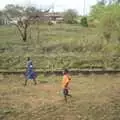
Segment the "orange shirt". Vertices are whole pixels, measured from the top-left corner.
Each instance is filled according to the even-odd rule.
[[[62,86],[63,88],[67,88],[69,83],[71,79],[71,77],[67,74],[63,76]]]

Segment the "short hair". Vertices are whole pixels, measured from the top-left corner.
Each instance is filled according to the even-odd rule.
[[[68,69],[64,69],[64,73],[68,73],[69,72]]]
[[[30,57],[27,57],[28,62],[30,59]]]

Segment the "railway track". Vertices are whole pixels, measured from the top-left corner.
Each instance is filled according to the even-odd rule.
[[[105,69],[71,69],[69,70],[72,75],[76,75],[83,74],[87,75],[92,74],[119,74],[120,72],[120,70],[109,69],[103,70]],[[35,70],[37,74],[52,75],[62,75],[62,71],[64,70]],[[14,71],[2,70],[0,70],[0,74],[17,74],[15,75],[19,74],[17,75],[22,74],[26,73],[25,72],[25,70],[21,70],[17,71],[18,70]]]

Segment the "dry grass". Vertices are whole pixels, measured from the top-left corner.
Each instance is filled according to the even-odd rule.
[[[38,85],[34,86],[33,81],[29,81],[27,86],[25,87],[23,86],[24,80],[23,76],[17,76],[13,75],[9,76],[4,76],[0,75],[0,120],[50,120],[48,119],[55,120],[120,120],[120,86],[120,80],[119,75],[114,76],[106,75],[95,75],[85,76],[81,75],[77,76],[72,76],[72,82],[70,88],[71,88],[71,92],[73,96],[72,98],[67,101],[69,101],[66,105],[64,101],[63,102],[63,97],[61,91],[61,81],[62,77],[60,76],[48,76],[50,77],[39,76],[37,80],[38,84]]]

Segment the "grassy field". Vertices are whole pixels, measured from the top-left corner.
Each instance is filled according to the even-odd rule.
[[[119,52],[120,54],[120,48],[119,41],[113,35],[112,37],[109,41],[105,39],[105,38],[102,33],[98,28],[94,28],[90,27],[86,28],[82,27],[79,25],[58,24],[56,25],[51,26],[45,25],[34,25],[29,27],[28,32],[28,38],[27,42],[23,42],[18,31],[17,30],[15,26],[0,26],[0,63],[1,69],[7,69],[11,71],[14,70],[19,69],[17,70],[24,68],[26,63],[26,57],[29,56],[32,58],[35,67],[36,67],[43,70],[48,69],[52,70],[55,69],[62,69],[66,67],[70,68],[68,69],[75,68],[81,69],[84,68],[99,68],[108,69],[106,68],[119,69],[120,67],[120,57]]]
[[[72,76],[72,81],[70,87],[71,88],[70,93],[71,91],[73,98],[69,99],[67,104],[64,102],[63,97],[61,91],[61,82],[62,76],[46,76],[40,75],[37,79],[38,85],[34,86],[33,81],[29,81],[27,86],[25,87],[23,86],[24,82],[24,77],[22,76],[8,75],[2,76],[4,75],[0,75],[0,120],[47,120],[51,119],[52,120],[120,120],[120,75],[109,75],[105,74],[107,75],[93,75],[85,76],[81,75],[77,76]]]

